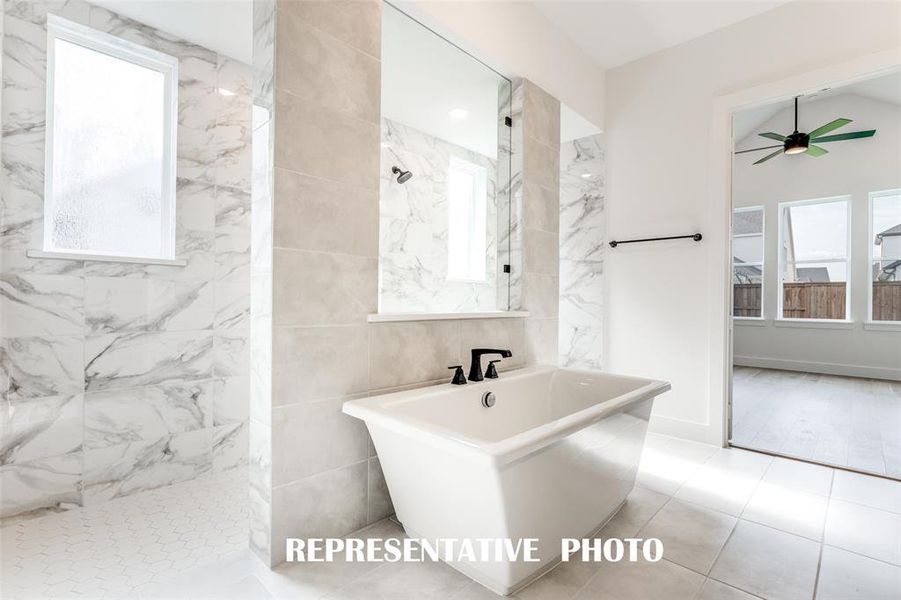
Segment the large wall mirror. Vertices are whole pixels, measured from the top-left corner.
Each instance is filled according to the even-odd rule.
[[[510,143],[511,82],[394,7],[386,4],[383,11],[382,46],[380,231],[379,246],[379,313],[471,313],[501,311],[510,309]]]

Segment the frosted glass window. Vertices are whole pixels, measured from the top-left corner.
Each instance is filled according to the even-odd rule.
[[[154,258],[174,258],[175,141],[174,124],[177,71],[177,59],[55,17],[48,24],[48,103],[45,250],[64,252]]]
[[[452,280],[480,282],[486,280],[487,242],[487,172],[485,168],[463,160],[451,157],[448,178],[448,279]]]

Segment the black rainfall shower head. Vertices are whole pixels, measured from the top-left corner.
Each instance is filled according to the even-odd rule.
[[[396,179],[398,183],[402,184],[406,182],[411,179],[413,175],[412,172],[403,170],[396,166],[392,166],[392,173],[398,177]]]

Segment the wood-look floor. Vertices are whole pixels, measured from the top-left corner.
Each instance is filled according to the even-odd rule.
[[[733,405],[732,442],[739,446],[773,452],[831,465],[847,467],[901,479],[901,382],[754,368],[735,366],[733,381]]]

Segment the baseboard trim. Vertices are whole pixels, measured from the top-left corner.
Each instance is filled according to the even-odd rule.
[[[901,369],[884,368],[867,366],[780,359],[774,358],[741,356],[735,355],[733,359],[733,364],[740,366],[815,373],[897,381],[901,381]]]

